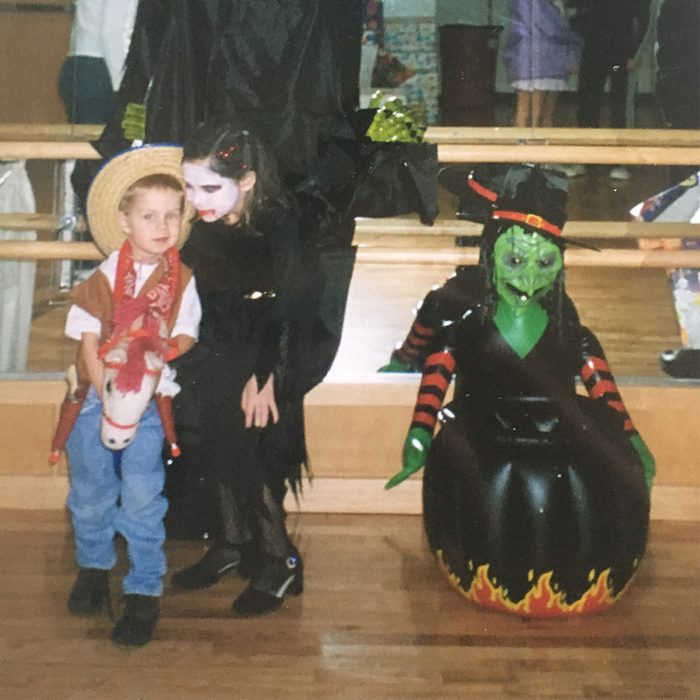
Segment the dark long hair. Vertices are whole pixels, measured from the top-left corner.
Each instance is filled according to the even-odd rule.
[[[252,216],[264,207],[272,205],[289,205],[277,171],[276,163],[267,146],[248,128],[235,123],[230,120],[207,122],[200,124],[184,144],[183,153],[183,162],[192,161],[206,161],[209,168],[220,176],[237,181],[250,172],[256,172],[256,182],[246,203],[243,216]]]

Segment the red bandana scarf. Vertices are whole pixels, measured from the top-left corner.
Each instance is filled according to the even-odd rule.
[[[146,370],[145,351],[152,351],[168,360],[171,355],[168,351],[169,339],[161,335],[162,324],[167,323],[173,310],[179,284],[180,267],[178,250],[174,247],[167,250],[162,259],[163,275],[144,295],[135,296],[136,274],[130,241],[126,240],[119,251],[114,292],[114,309],[110,339],[100,348],[100,356],[104,358],[109,349],[126,337],[130,338],[126,363],[120,368],[116,378],[116,386],[121,391],[139,391]]]

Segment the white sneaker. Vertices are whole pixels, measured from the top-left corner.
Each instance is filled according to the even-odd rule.
[[[609,175],[610,178],[616,180],[629,180],[631,176],[630,171],[626,167],[620,166],[616,166],[610,170]]]
[[[567,177],[571,178],[581,176],[586,173],[586,166],[582,164],[553,164],[548,167],[550,167],[564,173]]]

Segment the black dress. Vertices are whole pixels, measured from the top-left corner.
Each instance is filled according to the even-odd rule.
[[[203,312],[199,340],[193,349],[173,362],[182,389],[174,401],[175,420],[183,456],[170,465],[166,489],[171,505],[166,521],[170,537],[204,536],[238,543],[259,535],[260,520],[277,520],[274,549],[287,544],[282,503],[288,483],[297,484],[305,457],[301,395],[297,392],[292,344],[301,318],[296,298],[302,291],[299,287],[297,223],[295,212],[278,207],[246,224],[231,226],[220,223],[196,223],[181,255],[194,272]],[[245,427],[241,401],[243,387],[254,374],[261,389],[273,373],[276,398],[281,420],[262,429]]]

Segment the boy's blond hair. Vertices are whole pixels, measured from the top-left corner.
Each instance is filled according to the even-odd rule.
[[[131,184],[123,194],[119,202],[118,209],[121,212],[128,213],[133,205],[136,196],[145,190],[155,189],[176,191],[180,196],[180,207],[181,213],[184,209],[184,202],[185,196],[183,187],[180,181],[173,176],[165,173],[157,173],[142,177]]]

